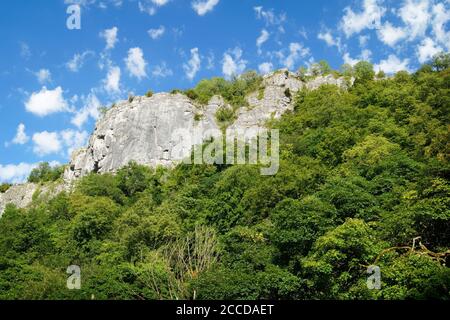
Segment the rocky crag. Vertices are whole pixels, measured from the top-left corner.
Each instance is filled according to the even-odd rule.
[[[149,97],[136,97],[130,101],[122,101],[116,104],[99,120],[86,148],[75,151],[64,174],[64,183],[50,192],[44,189],[45,194],[55,194],[59,190],[67,189],[75,180],[92,172],[104,173],[113,172],[126,165],[132,160],[138,163],[153,166],[161,165],[168,166],[178,162],[190,154],[193,146],[202,142],[201,137],[184,143],[181,148],[174,152],[175,145],[179,147],[180,141],[172,134],[179,129],[195,138],[195,130],[219,132],[221,128],[215,117],[217,109],[228,106],[220,96],[214,96],[206,106],[201,106],[182,94],[159,93]],[[345,87],[348,83],[342,78],[336,78],[331,75],[317,77],[309,81],[301,81],[297,75],[286,70],[280,70],[264,76],[262,86],[264,91],[251,93],[247,97],[248,106],[239,108],[234,122],[229,126],[230,130],[254,128],[262,128],[269,119],[278,118],[288,110],[293,110],[292,96],[303,88],[313,90],[324,84],[329,84]],[[0,194],[0,216],[8,202],[20,207],[25,207],[31,203],[34,194],[44,187],[33,184],[24,184],[11,187],[6,193]]]

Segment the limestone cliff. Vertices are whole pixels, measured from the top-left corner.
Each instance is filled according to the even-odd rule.
[[[127,164],[132,160],[149,166],[164,165],[171,165],[183,159],[190,154],[193,145],[201,143],[203,138],[195,135],[194,131],[201,129],[203,131],[211,130],[220,134],[220,126],[216,121],[216,113],[219,108],[226,107],[224,100],[218,96],[214,96],[206,106],[199,105],[183,94],[158,93],[150,97],[137,97],[130,101],[122,101],[116,104],[99,120],[86,148],[75,151],[64,174],[65,185],[54,189],[50,194],[68,187],[77,179],[92,172],[104,173],[113,172]],[[301,81],[297,75],[286,70],[278,70],[263,77],[262,89],[247,96],[248,105],[240,108],[237,112],[236,119],[228,128],[232,130],[263,127],[268,119],[280,117],[285,111],[293,109],[292,96],[303,88],[314,90],[325,83],[345,87],[347,83],[341,78],[337,79],[331,75],[315,78],[306,82]],[[30,204],[33,196],[40,187],[34,184],[25,184],[11,187],[6,193],[0,195],[0,215],[7,203],[12,203],[22,208]],[[180,145],[179,137],[172,135],[178,129],[195,138],[187,142],[183,140],[181,151],[174,152],[174,147]]]

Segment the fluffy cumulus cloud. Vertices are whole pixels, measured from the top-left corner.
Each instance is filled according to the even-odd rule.
[[[331,47],[335,46],[336,47],[340,50],[341,49],[340,40],[339,38],[334,38],[330,31],[326,30],[328,31],[320,32],[318,35],[318,39],[323,40],[327,45],[327,46]]]
[[[71,120],[72,124],[80,128],[91,118],[95,120],[99,119],[99,110],[102,106],[99,100],[95,94],[91,93],[86,97],[82,97],[83,106],[80,110],[76,111],[74,116]]]
[[[403,28],[401,27],[397,27],[393,26],[390,22],[386,22],[386,23],[382,25],[380,29],[378,31],[378,38],[384,43],[389,46],[393,47],[401,40],[407,37],[408,35],[407,31]]]
[[[400,60],[396,55],[390,54],[387,59],[380,61],[380,63],[375,65],[374,67],[375,71],[383,71],[388,74],[392,74],[401,71],[410,71],[409,63],[409,59]]]
[[[31,172],[38,165],[36,164],[25,163],[21,163],[16,165],[15,164],[1,165],[0,163],[0,182],[21,183],[25,182]]]
[[[267,26],[272,26],[277,25],[279,26],[283,24],[286,20],[286,13],[276,14],[273,9],[271,9],[265,10],[262,6],[253,7],[256,14],[257,19],[263,20]]]
[[[219,0],[197,0],[192,2],[192,7],[194,10],[198,15],[202,16],[209,12],[213,10],[215,6],[219,3]]]
[[[104,80],[104,89],[109,93],[116,93],[120,92],[120,87],[121,71],[120,67],[116,66],[111,66],[105,79]]]
[[[306,57],[310,54],[310,49],[305,47],[301,44],[296,42],[294,42],[289,44],[289,54],[286,56],[282,58],[282,63],[286,68],[290,69],[294,69],[299,60]]]
[[[273,64],[269,62],[263,62],[265,63],[261,63],[258,67],[258,69],[261,74],[267,74],[273,71]]]
[[[149,15],[155,15],[157,11],[157,9],[164,6],[170,2],[170,0],[143,0],[138,2],[138,5],[140,12],[146,13]]]
[[[359,33],[365,29],[375,29],[380,27],[382,17],[387,10],[381,6],[381,0],[364,0],[362,4],[362,11],[358,12],[354,12],[353,9],[349,7],[345,8],[345,14],[341,20],[340,27],[344,32],[347,37],[349,37],[355,34]]]
[[[450,19],[450,8],[448,10],[443,3],[437,3],[432,10],[434,17],[432,23],[432,30],[437,42],[441,43],[443,45],[450,51],[450,31],[446,31],[445,26],[449,23]],[[450,7],[450,1],[447,1],[448,6]]]
[[[16,134],[12,141],[13,144],[18,144],[22,145],[28,142],[29,140],[29,138],[25,131],[25,125],[22,123],[20,123],[17,128]]]
[[[165,31],[165,27],[161,25],[160,27],[153,29],[149,29],[148,32],[149,36],[154,40],[158,39],[164,35]]]
[[[62,145],[59,139],[57,132],[52,132],[45,131],[39,132],[34,134],[32,138],[34,144],[33,149],[34,153],[39,156],[45,156],[50,154],[57,153],[61,151]]]
[[[70,129],[60,131],[59,135],[61,142],[65,147],[66,148],[66,152],[65,156],[70,157],[73,152],[74,151],[83,147],[86,145],[89,135],[86,131],[78,131]]]
[[[139,80],[145,77],[147,77],[146,69],[147,63],[144,58],[144,55],[142,49],[138,47],[134,48],[129,49],[127,58],[125,58],[125,62],[128,70],[131,76],[133,76],[139,79]]]
[[[431,38],[426,38],[421,42],[417,48],[417,54],[418,60],[420,63],[424,63],[428,61],[436,54],[442,51],[443,51],[442,48],[437,45],[436,44]]]
[[[152,71],[152,76],[155,78],[165,78],[173,75],[173,71],[168,67],[166,62],[162,62],[161,64],[155,66]]]
[[[229,79],[240,74],[246,69],[247,61],[242,58],[243,52],[239,47],[237,47],[229,52],[224,53],[222,64],[222,71],[225,77],[225,78]]]
[[[116,27],[112,27],[114,28],[104,30],[104,31],[100,33],[100,36],[105,39],[106,45],[105,49],[106,48],[107,50],[112,49],[113,49],[118,41],[118,28]]]
[[[78,149],[86,145],[89,134],[85,131],[79,131],[71,129],[67,129],[59,132],[50,132],[46,131],[35,133],[32,138],[34,144],[33,147],[33,152],[37,155],[43,157],[52,154],[61,154],[65,157],[68,158],[74,150]]]
[[[197,73],[200,69],[201,63],[201,59],[198,48],[194,48],[190,50],[191,56],[189,61],[183,65],[183,68],[188,79],[193,80]]]
[[[39,83],[44,84],[51,81],[51,72],[47,69],[40,69],[39,71],[35,73],[36,76]]]
[[[408,35],[410,39],[414,39],[420,36],[424,36],[429,23],[431,17],[430,15],[429,8],[430,4],[429,0],[406,0],[403,5],[399,10],[399,16],[407,26],[408,30]]]
[[[260,36],[257,38],[256,43],[258,50],[258,54],[262,54],[261,47],[265,42],[267,42],[270,36],[270,33],[265,29],[264,28],[261,32]]]
[[[53,113],[66,111],[70,110],[67,102],[63,96],[63,89],[60,87],[58,87],[53,90],[49,90],[44,86],[41,91],[32,93],[28,100],[25,103],[26,110],[38,116],[43,117]]]
[[[66,67],[72,72],[78,72],[83,66],[87,58],[88,58],[95,55],[96,54],[92,51],[89,51],[89,50],[82,53],[78,53],[73,56],[73,58],[66,63]]]

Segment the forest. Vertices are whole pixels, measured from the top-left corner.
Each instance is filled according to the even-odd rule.
[[[277,120],[270,121],[267,126],[280,131],[280,166],[277,175],[261,176],[258,165],[196,165],[180,164],[173,168],[149,168],[132,162],[114,174],[91,174],[78,181],[72,193],[65,192],[48,199],[36,196],[30,207],[21,210],[9,204],[0,220],[0,299],[100,300],[147,299],[336,299],[450,299],[450,186],[449,182],[450,138],[450,56],[442,53],[413,73],[399,72],[392,76],[376,73],[368,62],[360,62],[355,67],[345,66],[341,71],[319,70],[321,74],[331,72],[356,79],[348,90],[327,84],[314,91],[303,90],[294,96],[295,109]],[[256,89],[260,82],[235,79],[230,86],[225,80],[215,79],[189,91],[190,97],[201,100],[227,89],[227,101],[241,103],[245,92]],[[42,165],[31,174],[29,181],[39,183],[60,179],[62,170]],[[66,285],[69,265],[81,266],[81,286],[80,290],[69,290]],[[367,286],[368,266],[379,266],[381,286],[378,290]]]

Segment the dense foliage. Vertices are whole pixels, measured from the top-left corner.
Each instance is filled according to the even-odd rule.
[[[132,163],[114,175],[91,175],[82,179],[72,194],[62,193],[48,202],[35,202],[31,208],[22,211],[9,205],[0,221],[0,299],[30,298],[35,299],[172,299],[176,298],[227,299],[450,299],[450,270],[445,265],[450,242],[450,205],[449,162],[450,68],[425,67],[412,75],[401,72],[392,78],[374,80],[370,65],[361,63],[356,69],[357,81],[347,92],[333,86],[323,86],[315,91],[302,91],[296,98],[295,110],[269,125],[280,129],[281,145],[280,171],[274,176],[260,176],[258,166],[180,165],[171,170],[161,169],[152,170]],[[222,90],[223,80],[214,79],[200,83],[193,91],[202,103]],[[82,288],[71,291],[66,289],[66,267],[75,264],[82,269]],[[379,265],[381,272],[381,290],[369,290],[366,284],[368,265]],[[227,98],[241,100],[242,93]]]
[[[31,173],[28,178],[28,182],[34,183],[49,182],[55,181],[61,178],[64,172],[65,167],[63,166],[52,166],[47,162],[43,162],[38,165],[38,167],[32,170]]]

